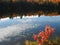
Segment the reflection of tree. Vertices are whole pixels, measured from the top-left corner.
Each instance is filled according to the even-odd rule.
[[[20,18],[22,19],[23,15],[24,14],[20,14]]]
[[[12,0],[9,1],[12,3]]]
[[[58,10],[58,14],[60,14],[60,1],[56,7],[57,12]]]
[[[11,15],[8,17],[11,19],[13,19],[13,16]]]
[[[19,15],[22,18],[23,15],[25,15],[26,16],[28,14],[34,15],[34,13],[38,13],[39,17],[40,15],[45,14],[46,15],[52,12],[55,12],[55,11],[58,12],[58,14],[60,14],[60,3],[57,4],[57,5],[53,4],[52,2],[49,2],[48,4],[46,2],[44,4],[32,3],[29,2],[29,3],[28,2],[16,2],[16,3],[12,3],[12,0],[10,0],[10,2],[3,2],[3,3],[0,3],[0,13],[1,14],[0,17],[10,17],[10,18],[13,18],[13,16],[12,15],[13,13],[19,14]],[[41,13],[41,10],[42,10],[42,13]],[[7,14],[7,15],[4,15],[4,14]],[[40,12],[39,11],[40,11]],[[39,12],[39,13],[38,12]]]

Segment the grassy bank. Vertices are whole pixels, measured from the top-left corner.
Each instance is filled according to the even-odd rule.
[[[60,45],[60,37],[56,37],[53,39],[51,39],[44,43],[44,45]],[[26,45],[37,45],[39,44],[35,41],[32,41],[26,40],[25,44],[26,42]]]

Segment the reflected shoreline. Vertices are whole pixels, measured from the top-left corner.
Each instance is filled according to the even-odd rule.
[[[54,4],[50,2],[48,3],[44,2],[46,3],[40,4],[36,3],[24,2],[18,2],[14,3],[10,2],[0,2],[0,18],[10,17],[10,18],[18,16],[22,17],[24,15],[25,16],[29,15],[27,16],[35,15],[39,15],[37,16],[44,15],[51,16],[56,15],[54,16],[60,15],[60,1],[58,4]]]
[[[21,18],[21,19],[25,17],[31,17],[29,18],[34,17],[46,16],[60,16],[60,15],[58,15],[54,13],[49,14],[45,15],[44,14],[40,15],[36,13],[32,14],[21,14],[23,15],[14,13],[12,15],[8,14],[5,14],[1,16],[0,14],[0,19],[4,19],[7,18],[11,19],[16,18]]]

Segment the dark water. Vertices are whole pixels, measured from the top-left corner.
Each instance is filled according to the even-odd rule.
[[[60,36],[59,33],[60,35],[60,16],[39,16],[41,17],[35,16],[23,16],[23,17],[21,20],[19,16],[16,16],[18,17],[13,17],[15,18],[11,19],[9,17],[1,19],[0,20],[0,45],[25,45],[25,41],[28,40],[33,40],[33,38],[32,38],[34,33],[38,33],[39,31],[44,30],[45,27],[48,23],[51,27],[55,28],[55,32],[54,32],[53,36]]]
[[[9,2],[0,2],[0,18],[2,18],[4,16],[12,18],[13,13],[21,14],[20,15],[20,16],[28,14],[27,13],[31,14],[38,13],[38,15],[42,15],[40,11],[42,11],[45,15],[49,14],[53,12],[56,12],[58,16],[59,13],[60,15],[60,2],[57,4],[51,3],[53,2],[47,2],[49,3],[46,2],[42,4],[40,4],[32,2],[33,3],[29,2],[19,2],[13,3],[12,0]]]

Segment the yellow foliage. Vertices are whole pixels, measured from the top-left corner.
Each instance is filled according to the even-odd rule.
[[[25,41],[26,45],[38,45],[38,43],[34,41],[25,40],[27,41],[26,42]]]

